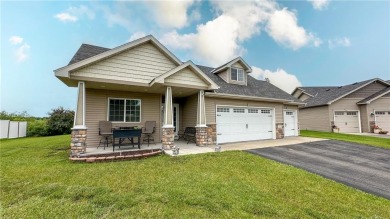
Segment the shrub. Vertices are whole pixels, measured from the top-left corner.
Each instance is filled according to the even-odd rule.
[[[48,129],[48,134],[51,135],[55,135],[70,134],[71,130],[72,126],[73,128],[74,111],[70,110],[67,110],[62,107],[59,107],[55,109],[52,109],[52,111],[48,113],[49,117],[47,121]]]
[[[30,121],[29,121],[27,125],[27,136],[47,136],[48,134],[48,130],[47,119],[38,119]]]

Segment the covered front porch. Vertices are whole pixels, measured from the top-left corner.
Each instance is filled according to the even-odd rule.
[[[199,86],[177,83],[172,83],[172,81],[157,78],[149,87],[130,85],[117,85],[104,82],[88,81],[79,81],[77,85],[78,89],[77,100],[77,107],[72,132],[71,153],[71,157],[79,157],[91,154],[113,153],[112,141],[109,142],[108,147],[104,148],[102,141],[105,137],[99,134],[99,121],[109,121],[114,129],[132,128],[141,129],[145,127],[145,123],[149,121],[154,121],[156,125],[152,137],[155,140],[148,146],[146,142],[142,142],[144,138],[144,134],[141,136],[141,148],[129,146],[115,147],[115,151],[126,151],[156,149],[171,150],[178,144],[188,147],[201,146],[206,146],[214,143],[215,137],[208,134],[214,132],[206,125],[205,104],[205,99],[204,94],[205,90],[209,90],[213,87],[207,86]],[[186,127],[191,127],[196,130],[193,137],[187,145],[187,141],[176,141],[183,137],[183,133]],[[133,139],[137,142],[139,139]]]

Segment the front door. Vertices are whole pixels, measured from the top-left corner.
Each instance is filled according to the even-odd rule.
[[[284,135],[287,136],[295,136],[296,134],[296,117],[295,112],[297,111],[289,110],[285,110],[284,113]]]

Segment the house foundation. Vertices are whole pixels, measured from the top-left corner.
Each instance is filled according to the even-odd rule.
[[[71,134],[71,142],[70,147],[71,145],[71,150],[70,157],[79,157],[79,155],[86,152],[86,143],[87,133],[87,129],[77,129],[73,128]]]

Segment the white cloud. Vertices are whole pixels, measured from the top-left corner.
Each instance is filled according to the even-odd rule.
[[[296,50],[307,45],[312,44],[317,47],[321,44],[321,40],[312,33],[308,33],[304,28],[299,26],[297,20],[296,14],[286,9],[288,8],[283,8],[282,10],[278,10],[273,13],[270,18],[267,25],[266,30],[271,37],[278,43],[290,48]]]
[[[130,42],[134,40],[136,40],[145,36],[147,35],[143,32],[135,32],[135,33],[131,35],[128,41]]]
[[[24,43],[24,44],[17,48],[15,52],[16,61],[18,62],[22,62],[28,58],[28,53],[27,55],[28,51],[29,53],[30,47],[27,43]]]
[[[330,49],[333,49],[337,47],[349,47],[351,46],[351,42],[349,38],[345,37],[341,38],[340,38],[329,40],[328,41],[328,45]]]
[[[54,17],[58,19],[63,22],[73,22],[77,21],[78,18],[77,17],[72,15],[68,13],[63,12],[63,13],[56,14]]]
[[[196,32],[181,34],[174,30],[164,34],[160,38],[163,43],[172,49],[177,49],[188,50],[196,60],[206,64],[216,66],[221,64],[243,54],[245,50],[242,46],[243,42],[260,34],[263,29],[278,43],[289,48],[296,50],[302,47],[310,45],[317,47],[321,45],[322,41],[312,33],[307,31],[302,27],[298,25],[298,20],[295,14],[287,9],[280,9],[278,4],[273,0],[266,0],[262,1],[242,1],[238,2],[228,1],[212,1],[212,6],[216,13],[214,19],[202,24],[197,25]]]
[[[307,0],[312,3],[314,9],[319,10],[325,9],[328,5],[329,4],[329,0]]]
[[[187,26],[190,20],[190,18],[188,14],[188,10],[191,5],[196,1],[193,0],[183,0],[179,1],[150,1],[146,2],[151,8],[158,24],[162,27],[171,28],[181,28]],[[199,14],[195,14],[191,15],[196,19]]]
[[[95,12],[91,10],[86,6],[82,5],[78,6],[80,7],[71,7],[64,11],[64,12],[56,14],[54,17],[58,19],[63,22],[75,22],[81,17],[85,16],[89,18],[91,20],[95,18]]]
[[[9,39],[9,40],[12,45],[16,45],[21,43],[23,42],[23,38],[18,36],[11,36]]]
[[[252,67],[252,72],[250,75],[255,78],[261,80],[265,80],[267,77],[271,83],[290,94],[296,87],[302,86],[302,84],[295,75],[289,73],[282,69],[278,69],[274,72],[273,72],[269,70],[264,70],[260,68],[253,66]]]

